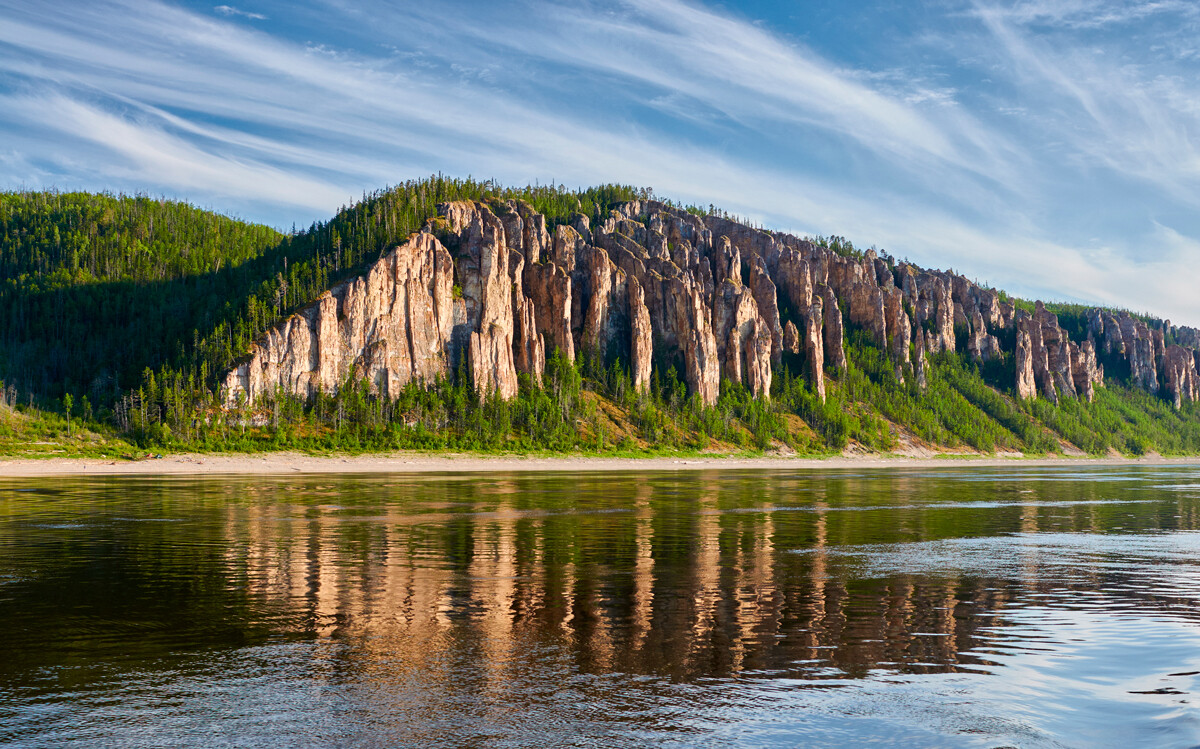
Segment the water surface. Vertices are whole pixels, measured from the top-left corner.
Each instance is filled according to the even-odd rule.
[[[955,469],[556,474],[0,479],[0,745],[37,747],[387,746],[391,747],[666,746],[1190,747],[1200,745],[1195,691],[1200,687],[1200,468],[973,468]]]

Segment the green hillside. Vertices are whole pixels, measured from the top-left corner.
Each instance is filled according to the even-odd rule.
[[[650,191],[612,185],[578,192],[559,187],[506,188],[487,182],[434,177],[371,194],[328,221],[288,235],[183,204],[144,197],[42,192],[0,193],[0,379],[5,384],[0,406],[25,427],[0,432],[0,451],[20,454],[29,443],[63,441],[62,425],[69,415],[87,431],[160,449],[441,449],[595,451],[790,449],[820,455],[854,445],[877,452],[916,447],[1043,453],[1076,448],[1088,453],[1200,453],[1200,412],[1192,402],[1177,411],[1160,398],[1128,389],[1116,367],[1093,403],[1014,399],[1011,353],[979,366],[960,353],[932,356],[927,389],[896,381],[893,366],[867,336],[847,324],[847,369],[831,373],[827,402],[821,403],[802,378],[803,363],[786,357],[769,399],[756,399],[726,382],[714,407],[689,397],[677,371],[655,371],[651,393],[636,394],[623,362],[551,359],[542,389],[523,381],[517,399],[480,398],[462,378],[428,387],[411,385],[396,399],[379,398],[357,382],[308,404],[284,396],[239,414],[222,414],[217,407],[217,381],[279,317],[315,299],[338,279],[356,274],[425,223],[445,200],[525,199],[553,225],[576,211],[600,221],[615,203],[650,196]],[[1064,309],[1064,328],[1080,322],[1082,312]],[[839,252],[855,251],[838,237]],[[35,424],[57,425],[36,434]]]

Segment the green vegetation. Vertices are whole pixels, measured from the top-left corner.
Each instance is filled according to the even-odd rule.
[[[847,327],[845,371],[830,372],[825,402],[812,391],[804,362],[786,355],[775,376],[770,399],[753,398],[743,387],[724,382],[717,404],[708,407],[689,394],[675,367],[656,366],[650,392],[636,393],[622,361],[551,357],[541,386],[523,378],[516,399],[480,398],[463,376],[428,386],[410,384],[394,400],[374,395],[364,383],[350,382],[309,404],[284,394],[228,412],[220,409],[215,382],[275,320],[364,268],[435,215],[436,204],[449,200],[527,200],[554,226],[578,212],[598,221],[619,201],[651,197],[650,191],[617,185],[573,192],[557,185],[509,189],[493,183],[437,176],[374,193],[326,222],[286,234],[173,202],[149,198],[75,193],[4,193],[0,202],[0,454],[115,455],[150,450],[424,450],[618,453],[787,450],[819,456],[857,447],[881,452],[921,446],[1042,454],[1077,447],[1087,454],[1200,453],[1200,407],[1190,403],[1178,412],[1161,399],[1125,387],[1118,367],[1093,402],[1021,402],[1013,397],[1011,354],[981,365],[958,353],[929,357],[926,388],[918,388],[910,368],[900,373],[863,332]],[[1075,340],[1085,335],[1085,307],[1052,304],[1063,326]],[[849,257],[863,256],[848,240],[835,236],[813,241]],[[686,207],[692,213],[725,215],[714,207]]]
[[[117,434],[112,427],[91,422],[84,422],[77,416],[69,421],[65,414],[42,410],[27,406],[15,410],[0,402],[0,455],[28,457],[80,457],[117,459],[126,456],[133,457],[143,454],[140,448]]]

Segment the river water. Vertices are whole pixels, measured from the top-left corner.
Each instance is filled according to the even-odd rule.
[[[724,747],[1192,747],[1200,744],[1200,469],[1193,467],[964,467],[958,469],[164,478],[0,479],[0,745],[115,747]]]

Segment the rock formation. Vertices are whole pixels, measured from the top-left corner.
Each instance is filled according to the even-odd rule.
[[[631,357],[631,371],[634,389],[640,391],[645,391],[649,389],[652,372],[653,338],[650,316],[644,300],[644,293],[636,279],[631,279],[628,286],[628,297],[631,339],[630,343]]]
[[[1070,334],[1040,301],[1030,314],[993,291],[950,272],[922,269],[869,251],[852,257],[789,235],[757,230],[719,216],[697,216],[653,200],[632,201],[593,219],[575,213],[556,227],[522,201],[451,202],[438,207],[439,217],[374,263],[363,275],[340,283],[270,328],[223,381],[229,405],[281,390],[307,398],[351,380],[366,380],[379,392],[395,396],[408,382],[431,382],[465,372],[478,392],[514,398],[521,374],[537,384],[553,351],[568,359],[584,356],[624,363],[637,390],[649,388],[654,366],[677,366],[690,391],[709,405],[716,401],[722,379],[738,383],[765,397],[785,353],[800,356],[815,392],[824,397],[827,373],[846,368],[844,319],[861,330],[889,357],[898,379],[912,378],[922,388],[929,379],[926,355],[954,351],[963,340],[966,354],[979,361],[1013,356],[1018,397],[1091,398],[1105,379],[1101,360],[1127,362],[1131,384],[1154,394],[1161,385],[1177,405],[1198,398],[1200,331],[1096,308],[1073,320]]]
[[[783,350],[792,354],[799,354],[801,349],[800,339],[798,329],[792,321],[788,321],[784,326],[783,339]]]
[[[1180,408],[1184,400],[1196,401],[1200,395],[1200,380],[1197,373],[1195,352],[1174,344],[1164,348],[1163,365],[1165,386],[1173,401],[1176,408]]]
[[[1037,393],[1034,366],[1034,351],[1032,338],[1027,325],[1021,325],[1025,321],[1018,318],[1018,325],[1015,352],[1016,381],[1015,386],[1019,398],[1028,399],[1035,397]]]
[[[378,390],[394,395],[410,380],[430,381],[452,373],[454,329],[466,319],[466,301],[453,293],[454,263],[448,250],[430,233],[418,233],[375,264],[364,276],[339,284],[268,331],[263,340],[256,343],[249,359],[228,372],[223,383],[230,402],[241,396],[250,400],[279,388],[308,398],[320,391],[331,392],[350,376],[367,378]]]

